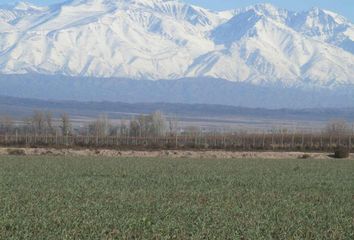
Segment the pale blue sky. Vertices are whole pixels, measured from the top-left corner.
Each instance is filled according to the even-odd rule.
[[[229,9],[247,6],[257,3],[265,3],[263,2],[271,3],[277,6],[297,11],[306,10],[312,7],[318,7],[334,11],[343,15],[349,19],[354,23],[354,0],[289,0],[265,0],[261,1],[257,0],[185,0],[185,2],[191,3],[196,5],[205,7],[210,9],[219,10]],[[58,2],[63,2],[63,0],[27,0],[30,2],[41,5],[47,5]],[[0,4],[11,4],[15,2],[12,0],[0,0]]]

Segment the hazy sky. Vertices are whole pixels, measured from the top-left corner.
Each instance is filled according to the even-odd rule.
[[[294,10],[298,11],[302,10],[306,10],[312,7],[318,7],[334,11],[341,14],[345,16],[353,22],[354,22],[354,0],[265,0],[261,1],[253,0],[185,0],[185,1],[196,5],[205,7],[210,9],[219,10],[229,9],[247,6],[257,3],[265,3],[263,2],[271,3],[277,6],[286,8],[290,10]],[[47,5],[58,2],[63,2],[63,0],[27,0],[33,3],[43,5]],[[11,0],[0,0],[0,4],[11,4],[15,1]]]

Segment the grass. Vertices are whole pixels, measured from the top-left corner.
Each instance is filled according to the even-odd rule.
[[[0,160],[0,239],[159,239],[328,239],[354,239],[354,162],[346,160],[215,160],[124,159],[103,158],[3,156]]]

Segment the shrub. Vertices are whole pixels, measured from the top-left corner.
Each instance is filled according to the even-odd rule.
[[[336,149],[334,155],[335,158],[348,158],[350,153],[348,149],[343,147],[340,147]]]
[[[22,149],[7,149],[7,153],[10,155],[26,155],[25,151]]]
[[[311,155],[307,154],[304,154],[299,158],[303,159],[307,159],[311,158]]]

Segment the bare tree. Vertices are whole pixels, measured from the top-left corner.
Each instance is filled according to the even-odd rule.
[[[130,135],[135,137],[143,135],[142,134],[142,127],[140,123],[142,122],[140,121],[139,121],[134,118],[130,121],[129,130]]]
[[[45,122],[45,116],[43,112],[36,110],[35,110],[32,117],[32,123],[33,129],[36,135],[37,134],[42,134],[44,132],[46,120]]]
[[[125,136],[126,136],[128,132],[128,128],[126,123],[125,121],[121,121],[120,128],[119,126],[120,131],[120,135]]]
[[[152,129],[154,136],[163,136],[166,132],[166,119],[164,115],[159,111],[157,111],[151,115],[152,125]]]
[[[107,115],[100,115],[98,119],[93,122],[89,125],[90,132],[96,136],[97,137],[105,137],[110,135],[111,133],[112,125],[111,127],[110,121]]]
[[[166,132],[167,129],[166,124],[166,120],[164,116],[161,112],[156,112],[150,115],[142,115],[137,118],[138,119],[134,118],[130,121],[130,125],[129,128],[131,136],[138,137],[152,137],[163,136]]]
[[[10,131],[12,131],[14,126],[14,122],[13,119],[9,116],[5,116],[1,118],[0,119],[0,131],[7,134],[12,132]]]
[[[174,117],[170,117],[168,120],[168,124],[169,132],[172,136],[172,134],[177,134],[178,129],[179,125],[179,124],[178,120],[176,116],[172,116]]]
[[[26,135],[32,133],[33,133],[34,130],[33,129],[32,118],[31,117],[27,117],[22,120],[23,123],[23,127],[22,128]]]
[[[337,147],[343,145],[341,144],[346,144],[342,141],[345,140],[348,136],[350,140],[348,141],[351,141],[351,129],[349,125],[347,124],[345,120],[334,120],[327,124],[326,128],[325,129],[325,133],[329,136],[330,140],[330,145],[332,146],[333,143],[336,143]],[[350,143],[348,143],[348,146],[352,144]]]
[[[335,120],[328,123],[325,128],[325,133],[326,133],[331,136],[335,136],[337,137],[349,135],[351,133],[351,129],[349,125],[347,124],[345,120]]]
[[[46,129],[47,133],[52,134],[54,133],[53,120],[52,113],[50,112],[46,112],[45,115]]]
[[[70,134],[71,130],[71,125],[69,117],[67,113],[63,113],[60,118],[61,120],[61,124],[60,126],[62,133],[63,136],[68,136]]]

